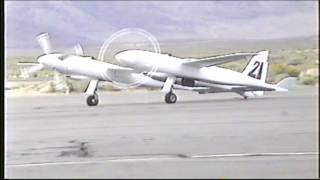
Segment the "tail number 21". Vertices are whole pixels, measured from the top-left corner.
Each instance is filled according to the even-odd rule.
[[[248,75],[253,78],[260,79],[261,79],[262,72],[263,68],[263,62],[256,61],[254,64],[254,68],[250,71]],[[258,73],[256,72],[258,69]]]

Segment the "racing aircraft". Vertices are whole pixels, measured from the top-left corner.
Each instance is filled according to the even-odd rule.
[[[269,51],[263,51],[255,53],[238,53],[221,56],[216,56],[197,59],[181,58],[166,54],[162,54],[141,50],[126,50],[117,53],[115,57],[120,63],[141,72],[148,72],[152,70],[152,68],[156,67],[157,71],[148,75],[152,78],[164,82],[164,84],[161,90],[166,93],[165,98],[165,103],[174,103],[177,101],[177,97],[173,91],[175,83],[181,85],[184,87],[190,87],[191,90],[196,91],[200,94],[208,93],[229,92],[234,92],[239,94],[245,98],[255,96],[262,96],[265,91],[288,91],[288,87],[297,79],[292,77],[287,78],[281,81],[276,85],[266,83]],[[240,60],[244,58],[251,58],[243,72],[238,72],[216,66],[225,63]]]
[[[166,93],[165,98],[165,103],[175,103],[178,97],[173,93],[173,89],[188,90],[195,91],[201,94],[207,93],[224,92],[235,92],[247,98],[249,96],[260,96],[265,91],[275,90],[280,91],[287,91],[283,88],[289,84],[290,79],[285,79],[277,85],[272,85],[262,82],[266,79],[267,57],[267,52],[253,53],[241,53],[195,60],[190,60],[172,57],[167,54],[159,54],[146,51],[136,50],[130,50],[117,53],[114,57],[121,62],[131,65],[132,68],[124,67],[104,62],[97,60],[90,56],[85,56],[81,45],[75,46],[75,54],[54,52],[51,45],[49,33],[42,33],[37,36],[37,40],[44,53],[37,58],[37,63],[31,62],[21,62],[17,65],[32,65],[25,73],[29,75],[45,69],[54,70],[65,75],[70,78],[81,80],[86,79],[90,80],[85,91],[87,97],[86,101],[88,106],[96,106],[99,102],[99,98],[97,92],[98,81],[117,82],[128,84],[144,79],[139,86],[146,87],[160,88]],[[243,58],[249,56],[253,57],[243,74],[214,66],[216,65]],[[149,63],[159,65],[158,71],[149,73],[151,67]],[[255,74],[258,69],[258,74]]]

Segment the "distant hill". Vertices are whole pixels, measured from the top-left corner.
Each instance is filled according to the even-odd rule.
[[[310,36],[306,37],[289,38],[275,39],[240,39],[236,40],[232,39],[182,39],[172,40],[168,39],[159,41],[162,52],[171,53],[178,56],[185,57],[193,57],[210,56],[212,55],[246,51],[244,52],[253,51],[268,50],[272,51],[277,50],[308,49],[315,49],[319,48],[319,38],[315,36]],[[152,50],[153,48],[149,42],[119,42],[114,44],[111,44],[110,49],[107,54],[111,56],[117,52],[126,49],[141,49]],[[19,48],[11,47],[6,49],[6,53],[7,57],[36,56],[42,54],[40,47],[26,48]],[[97,57],[101,44],[96,45],[89,45],[89,47],[83,46],[86,55],[94,56]],[[73,44],[64,44],[60,43],[54,47],[55,51],[60,52],[73,52]]]

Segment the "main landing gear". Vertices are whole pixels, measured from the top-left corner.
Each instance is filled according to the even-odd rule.
[[[172,92],[168,92],[165,96],[165,102],[168,104],[175,103],[177,100],[177,96]]]
[[[168,104],[171,104],[176,102],[177,100],[177,96],[172,92],[173,88],[173,85],[176,79],[175,77],[168,77],[165,82],[163,87],[162,88],[161,92],[166,92],[165,98],[165,102]]]
[[[97,93],[96,92],[98,84],[99,81],[97,80],[91,80],[88,85],[86,90],[85,93],[86,94],[88,95],[86,101],[88,106],[97,106],[99,102],[99,97]]]
[[[241,92],[235,92],[242,96],[244,100],[247,100],[249,95],[248,92],[243,92],[239,91]]]
[[[98,105],[99,101],[99,97],[97,93],[95,91],[93,95],[89,95],[87,98],[87,105],[90,106],[94,106]]]

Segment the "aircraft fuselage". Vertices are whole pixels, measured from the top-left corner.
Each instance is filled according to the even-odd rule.
[[[193,79],[205,82],[217,84],[231,85],[250,86],[258,86],[268,88],[274,88],[274,86],[263,82],[241,73],[227,69],[222,68],[214,66],[208,67],[200,67],[188,65],[188,60],[170,56],[162,54],[155,53],[147,51],[137,50],[128,50],[119,53],[115,56],[118,61],[123,64],[142,72],[149,72],[153,70],[159,72],[168,74],[168,76],[179,77],[184,77]]]

